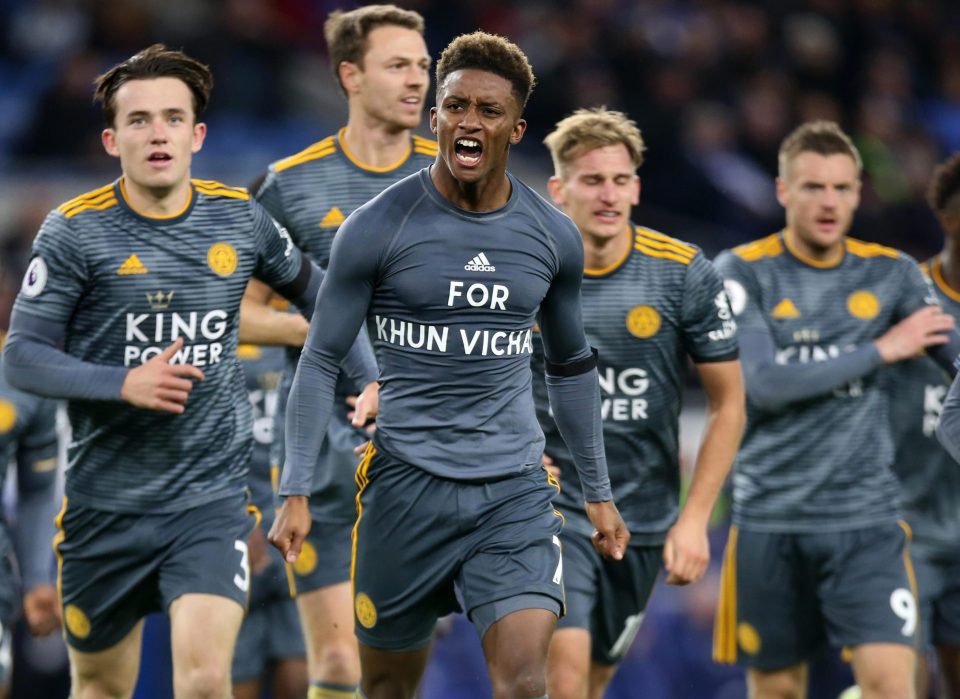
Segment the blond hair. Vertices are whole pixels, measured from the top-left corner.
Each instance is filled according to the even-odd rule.
[[[642,165],[645,146],[641,132],[636,123],[622,112],[601,107],[590,109],[579,109],[556,124],[555,130],[543,140],[551,154],[556,176],[564,178],[567,167],[572,161],[586,152],[602,147],[623,144],[628,152],[635,169]]]

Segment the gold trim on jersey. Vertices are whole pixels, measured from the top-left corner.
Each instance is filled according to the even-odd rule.
[[[409,157],[413,149],[413,145],[409,142],[403,155],[396,163],[382,167],[377,167],[366,164],[359,160],[355,155],[351,153],[346,143],[344,138],[346,127],[342,127],[337,135],[337,140],[342,151],[349,161],[361,169],[367,171],[377,173],[382,173],[389,172],[396,169],[405,163]]]
[[[668,259],[688,266],[696,254],[696,249],[693,247],[675,239],[647,228],[637,227],[633,228],[635,233],[634,244],[635,249],[653,257]]]
[[[949,286],[942,274],[942,265],[940,259],[935,259],[929,269],[929,275],[938,288],[951,299],[960,303],[960,293]]]
[[[122,197],[130,209],[142,217],[154,220],[167,220],[176,218],[184,214],[189,208],[193,200],[194,193],[192,185],[188,191],[188,197],[183,207],[178,211],[172,214],[162,215],[145,213],[133,206],[126,191],[125,182],[125,178],[121,177],[120,182],[120,189]]]
[[[58,211],[64,214],[66,218],[71,218],[84,211],[91,210],[99,211],[112,207],[118,203],[116,198],[113,183],[79,196],[66,202],[58,207]]]
[[[845,238],[845,247],[848,252],[862,258],[868,258],[880,256],[884,256],[896,259],[900,257],[900,252],[893,248],[874,243],[870,243],[851,238]]]
[[[246,188],[229,186],[214,180],[205,180],[191,179],[192,183],[199,193],[209,196],[219,196],[244,200],[250,200],[250,194]]]
[[[336,144],[334,136],[329,136],[301,151],[295,154],[274,163],[272,167],[274,171],[278,173],[295,166],[331,155],[336,151]]]
[[[238,344],[236,353],[238,359],[250,361],[254,361],[260,359],[264,353],[258,345],[247,343],[242,343]]]
[[[839,266],[843,261],[847,247],[847,240],[839,247],[840,252],[838,258],[827,260],[818,260],[807,256],[800,252],[791,241],[792,229],[786,228],[783,232],[783,241],[788,251],[798,260],[808,265],[816,268],[825,269],[833,268]]]
[[[55,522],[56,533],[52,541],[52,545],[57,561],[57,579],[56,586],[59,604],[62,608],[63,603],[62,588],[62,576],[63,558],[59,548],[65,539],[65,532],[63,528],[63,522],[68,506],[68,498],[64,494],[61,509],[55,518]]]
[[[369,481],[367,474],[371,462],[377,451],[372,442],[369,442],[356,470],[355,479],[358,489],[355,499],[357,511],[357,518],[352,531],[352,545],[350,571],[351,584],[352,590],[351,597],[355,597],[355,578],[358,532],[363,512],[361,498],[364,490]]]
[[[429,156],[436,156],[439,151],[439,147],[437,141],[425,138],[417,135],[413,135],[413,140],[414,152]]]
[[[776,257],[782,254],[784,250],[783,246],[779,233],[774,233],[764,238],[741,245],[733,248],[731,252],[747,262],[754,262],[767,257]]]
[[[585,276],[603,276],[609,274],[623,266],[629,258],[633,246],[628,244],[624,253],[620,258],[613,263],[603,268],[590,268],[585,266],[583,271]]]
[[[722,664],[732,664],[736,662],[737,656],[737,594],[736,557],[738,530],[737,526],[731,526],[721,571],[720,591],[715,620],[713,646],[713,658],[715,662]]]

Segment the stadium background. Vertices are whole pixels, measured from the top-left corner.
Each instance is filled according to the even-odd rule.
[[[530,129],[511,157],[511,169],[542,191],[551,164],[541,141],[554,123],[576,107],[602,104],[627,111],[641,126],[648,146],[638,221],[703,246],[711,257],[722,248],[767,234],[783,224],[773,185],[779,141],[801,120],[833,118],[853,135],[865,159],[865,190],[853,235],[902,248],[922,259],[940,249],[939,232],[922,196],[935,163],[960,148],[960,4],[946,0],[524,0],[400,0],[398,4],[420,11],[427,21],[427,42],[434,58],[455,35],[479,28],[509,36],[527,52],[539,81],[526,114]],[[157,40],[184,50],[212,65],[216,83],[206,120],[211,130],[193,175],[239,185],[252,181],[270,161],[297,151],[339,128],[347,110],[331,75],[322,38],[322,23],[329,10],[359,4],[320,0],[2,0],[0,10],[0,329],[5,328],[33,236],[47,211],[64,200],[116,178],[119,165],[100,146],[101,115],[91,103],[91,81],[101,71]],[[709,647],[716,583],[715,569],[703,583],[682,590],[659,587],[634,649],[610,692],[611,697],[718,699],[745,695],[740,671],[711,665]],[[425,681],[423,696],[465,697],[489,696],[474,631],[458,621],[449,635],[440,639]],[[15,697],[64,697],[62,645],[55,638],[28,642],[18,660]],[[170,696],[166,665],[170,659],[162,621],[149,628],[139,698]],[[849,681],[848,671],[831,656],[818,663],[810,696],[831,697]],[[696,407],[685,417],[685,455],[693,455],[699,431]],[[722,520],[715,531],[713,558],[718,562],[726,527]]]

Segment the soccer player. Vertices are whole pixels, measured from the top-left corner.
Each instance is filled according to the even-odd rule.
[[[276,699],[302,699],[308,687],[305,646],[295,603],[291,597],[286,566],[278,551],[267,544],[265,533],[274,520],[275,490],[280,468],[271,465],[271,448],[274,436],[274,421],[284,354],[282,348],[239,345],[237,353],[244,371],[247,389],[254,416],[253,425],[254,447],[248,479],[253,502],[263,514],[261,525],[254,530],[249,540],[249,560],[251,571],[249,610],[242,624],[234,653],[232,674],[234,699],[258,699],[262,693],[262,680],[272,676],[272,696]]]
[[[714,650],[716,660],[746,664],[749,693],[752,698],[800,698],[806,696],[807,660],[826,643],[851,649],[852,669],[865,699],[912,698],[917,615],[906,547],[907,532],[897,523],[899,486],[892,469],[893,448],[882,366],[911,358],[927,347],[943,366],[950,366],[958,346],[953,319],[941,310],[917,264],[899,251],[846,237],[859,201],[861,160],[850,139],[832,121],[801,124],[780,146],[777,196],[787,215],[784,230],[721,254],[716,263],[724,277],[735,314],[748,399],[748,424],[733,474],[734,517],[726,552]]]
[[[182,53],[156,44],[105,72],[96,83],[106,122],[101,141],[109,154],[119,158],[122,176],[113,183],[69,201],[50,213],[42,226],[14,310],[3,362],[7,379],[18,389],[67,400],[75,440],[66,479],[66,501],[57,521],[56,549],[60,559],[60,592],[75,696],[130,696],[137,677],[144,614],[161,608],[171,619],[175,696],[179,697],[229,697],[230,663],[249,588],[247,540],[258,516],[245,497],[247,463],[252,449],[251,412],[235,351],[240,300],[249,277],[258,276],[309,313],[323,273],[299,254],[286,234],[244,190],[190,177],[191,158],[202,146],[207,128],[198,119],[208,101],[212,80],[208,68]],[[377,371],[367,344],[367,354],[353,350],[352,373],[362,380]]]
[[[455,590],[480,634],[496,698],[544,697],[546,650],[563,603],[559,534],[562,521],[550,503],[554,493],[541,464],[543,437],[535,416],[530,383],[531,331],[537,318],[544,337],[548,384],[554,413],[575,458],[597,543],[609,556],[621,557],[629,535],[612,501],[602,446],[596,361],[583,333],[579,295],[583,258],[580,236],[569,220],[505,170],[509,148],[520,141],[527,126],[521,115],[535,80],[527,59],[518,47],[503,38],[479,32],[458,37],[444,50],[437,67],[437,105],[431,111],[431,128],[439,140],[436,163],[390,187],[351,215],[338,234],[288,404],[286,460],[279,493],[286,498],[270,537],[292,563],[311,524],[307,501],[317,455],[332,408],[339,356],[366,318],[379,344],[381,394],[376,433],[358,469],[358,518],[354,529],[353,606],[360,649],[363,697],[412,697],[422,673],[435,620],[458,607]]]
[[[436,158],[436,142],[410,134],[420,122],[429,81],[430,58],[423,37],[424,23],[420,14],[391,5],[371,5],[347,12],[334,11],[324,24],[332,68],[349,104],[346,127],[294,155],[272,164],[256,196],[260,202],[289,232],[296,245],[322,267],[327,267],[334,235],[347,215],[395,182],[429,165]],[[311,489],[310,506],[313,524],[293,572],[298,606],[308,645],[311,699],[340,698],[343,692],[355,690],[360,674],[357,640],[354,634],[350,573],[351,532],[356,515],[354,473],[358,459],[352,450],[370,437],[347,419],[346,395],[358,393],[364,388],[342,379],[337,385],[337,410],[331,421],[320,457],[321,464]],[[259,320],[273,322],[266,305],[270,289],[255,281],[250,284],[242,311],[244,338]],[[305,336],[305,331],[288,355],[277,420],[284,420],[285,404]],[[288,323],[307,325],[300,316],[289,316]]]
[[[0,370],[0,493],[12,459],[16,459],[17,496],[16,523],[10,523],[0,516],[0,698],[6,697],[11,677],[12,659],[13,627],[22,610],[29,629],[35,635],[48,635],[60,625],[60,618],[55,587],[52,578],[52,558],[50,550],[44,543],[54,537],[53,518],[56,511],[56,477],[57,457],[56,406],[54,401],[25,393],[14,388],[5,381]]]
[[[920,626],[925,648],[936,647],[942,685],[941,696],[960,699],[960,471],[957,464],[935,439],[939,416],[949,385],[948,376],[926,357],[899,364],[898,371],[890,376],[892,397],[892,424],[897,445],[895,470],[901,481],[905,517],[912,530],[911,555],[916,569],[920,607]],[[939,221],[944,234],[944,249],[925,264],[941,306],[956,319],[960,319],[960,249],[956,246],[960,236],[960,155],[954,155],[935,171],[928,190],[928,201]],[[926,696],[927,665],[922,662],[918,678],[918,696]]]
[[[687,584],[701,578],[710,559],[707,528],[713,506],[734,459],[745,420],[745,400],[732,316],[720,276],[697,247],[630,222],[631,206],[638,204],[644,144],[637,125],[620,112],[601,109],[579,110],[561,121],[545,140],[556,168],[547,185],[552,199],[578,226],[584,247],[583,309],[587,340],[598,349],[604,440],[614,497],[633,538],[622,563],[606,562],[590,545],[591,526],[582,507],[583,498],[575,480],[562,477],[572,473],[572,460],[548,412],[546,389],[541,378],[534,383],[538,412],[547,440],[546,453],[560,470],[562,490],[553,500],[566,519],[562,535],[567,611],[551,641],[548,668],[549,696],[555,699],[600,699],[637,633],[662,563],[666,567],[668,584]],[[678,518],[680,479],[678,426],[689,356],[695,363],[708,399],[707,425],[688,499]],[[542,352],[535,351],[538,368],[542,365]]]

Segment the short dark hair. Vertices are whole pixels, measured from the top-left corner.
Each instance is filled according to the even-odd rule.
[[[400,8],[391,4],[380,4],[361,7],[351,11],[336,10],[330,13],[324,24],[324,34],[329,53],[332,71],[342,91],[347,94],[339,75],[339,67],[342,62],[350,62],[363,67],[363,60],[368,48],[368,36],[375,29],[382,26],[396,26],[416,31],[423,36],[425,29],[424,19],[418,12]]]
[[[495,74],[511,82],[513,92],[522,110],[525,107],[536,82],[535,77],[527,57],[519,47],[506,38],[480,31],[471,33],[458,36],[444,49],[437,64],[436,72],[437,90],[441,89],[445,80],[451,73],[466,69],[477,69]]]
[[[858,176],[862,170],[862,160],[858,150],[848,135],[835,122],[826,120],[816,120],[801,124],[785,138],[781,145],[778,156],[779,177],[785,180],[790,162],[802,152],[811,152],[825,156],[841,154],[849,156],[856,164]]]
[[[951,209],[960,209],[960,168],[960,153],[955,153],[936,168],[927,189],[927,201],[932,210],[938,214],[947,212]]]
[[[157,43],[138,53],[99,76],[94,81],[95,87],[94,100],[102,102],[104,118],[108,127],[114,127],[116,114],[115,96],[118,89],[128,81],[152,79],[166,77],[180,79],[191,91],[195,117],[199,118],[206,108],[213,85],[213,76],[208,66],[188,56],[181,51],[167,49],[163,44]]]

